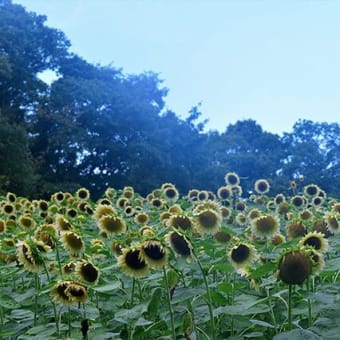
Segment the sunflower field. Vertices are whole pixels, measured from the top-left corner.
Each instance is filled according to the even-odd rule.
[[[270,195],[270,183],[265,179],[258,179],[254,184],[254,191],[246,198],[242,190],[242,180],[236,173],[230,172],[225,175],[225,184],[215,192],[193,189],[181,196],[173,183],[165,183],[144,197],[128,185],[121,190],[109,187],[99,200],[92,200],[88,189],[82,187],[74,193],[56,192],[47,200],[42,199],[30,200],[10,192],[0,198],[0,339],[250,339],[340,339],[340,201],[330,197],[317,184],[306,184],[301,180],[291,182],[291,196],[278,194],[274,197]]]

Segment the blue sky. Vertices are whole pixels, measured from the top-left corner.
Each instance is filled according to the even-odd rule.
[[[47,24],[63,31],[73,44],[71,50],[90,62],[122,68],[125,73],[156,72],[170,90],[166,99],[167,107],[184,118],[192,106],[202,101],[201,110],[204,118],[210,119],[206,127],[223,132],[228,124],[247,118],[254,119],[267,131],[279,134],[292,131],[293,124],[299,119],[310,119],[314,121],[340,122],[340,1],[332,0],[267,1],[247,0],[96,0],[13,0],[27,9],[48,16]]]

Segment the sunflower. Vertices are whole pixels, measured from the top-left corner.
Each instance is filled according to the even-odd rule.
[[[81,188],[77,190],[75,194],[76,198],[80,200],[88,200],[90,197],[90,193],[88,189],[84,188]]]
[[[31,272],[38,272],[42,269],[43,265],[43,259],[40,254],[38,249],[34,243],[32,242],[27,241],[23,241],[18,243],[17,248],[17,256],[19,261],[23,264],[25,269]]]
[[[69,304],[85,302],[88,298],[87,288],[83,285],[77,282],[73,281],[66,281],[58,281],[56,285],[51,290],[53,296],[55,300],[63,304]]]
[[[213,234],[217,232],[220,227],[222,218],[221,215],[216,210],[212,209],[205,209],[207,210],[200,211],[195,217],[196,222],[196,226],[199,232],[202,233],[211,233]]]
[[[174,202],[178,200],[179,196],[179,193],[176,187],[174,186],[168,186],[163,190],[163,194],[164,198],[168,201]]]
[[[151,202],[151,206],[157,209],[159,209],[163,208],[164,204],[164,201],[161,199],[157,197],[156,197],[152,199]]]
[[[130,186],[125,186],[127,187],[124,187],[122,192],[122,196],[128,198],[128,199],[133,198],[134,194],[135,194],[134,189],[134,188]]]
[[[235,219],[236,223],[240,226],[242,226],[246,225],[247,221],[247,218],[245,214],[240,212],[240,213],[237,214]]]
[[[71,218],[75,218],[78,214],[77,210],[73,208],[69,208],[71,209],[67,209],[66,214],[67,216]]]
[[[118,256],[122,255],[123,251],[123,249],[120,243],[119,243],[115,241],[114,240],[111,244],[111,250],[114,255],[114,256],[118,257]]]
[[[175,251],[175,253],[181,256],[187,257],[191,257],[192,255],[192,247],[190,243],[186,237],[182,234],[176,231],[171,231],[173,232],[168,233],[166,237],[166,240],[174,251]]]
[[[280,223],[278,218],[276,216],[270,215],[263,215],[252,220],[251,229],[253,234],[259,237],[264,237],[271,238],[276,234],[279,232]]]
[[[305,200],[304,196],[298,195],[296,195],[294,196],[290,199],[291,204],[295,207],[298,208],[304,208],[306,204],[306,198]]]
[[[261,216],[261,212],[260,210],[256,208],[253,208],[248,212],[247,217],[249,220],[253,220]]]
[[[168,212],[172,214],[180,214],[184,211],[183,210],[179,204],[173,204],[173,205],[169,207]]]
[[[125,232],[126,230],[126,225],[125,221],[121,217],[112,215],[103,215],[97,222],[98,226],[101,230],[106,232],[108,234],[120,234]]]
[[[337,213],[339,213],[340,215],[340,204],[339,202],[335,202],[331,207],[332,212]]]
[[[111,199],[115,198],[115,197],[117,193],[115,189],[110,187],[106,189],[104,195],[106,198]]]
[[[147,263],[151,268],[160,268],[164,266],[167,262],[168,260],[168,253],[167,249],[163,246],[161,242],[156,240],[150,240],[142,243],[140,249],[140,255],[141,259]]]
[[[220,230],[214,234],[214,238],[217,242],[226,246],[227,245],[232,241],[233,237],[231,234],[223,230]]]
[[[6,198],[9,202],[13,203],[15,202],[17,197],[16,196],[15,194],[11,192],[7,192],[6,197]]]
[[[69,274],[73,273],[74,272],[76,267],[76,263],[72,261],[70,262],[69,262],[63,266],[63,272],[68,275]]]
[[[100,274],[99,269],[90,262],[83,260],[78,262],[75,266],[75,270],[78,275],[82,280],[87,282],[88,283],[95,284],[98,282]]]
[[[119,209],[123,209],[126,205],[130,204],[130,200],[126,197],[119,197],[116,202],[116,207]]]
[[[167,221],[167,225],[168,227],[179,228],[183,230],[192,230],[193,226],[193,222],[191,218],[189,216],[182,214],[174,214],[170,216]]]
[[[276,246],[285,242],[286,241],[284,235],[280,234],[278,234],[274,235],[271,239],[271,244],[275,246]]]
[[[240,184],[240,179],[238,175],[234,172],[229,172],[225,174],[224,179],[226,184],[231,186],[235,186]]]
[[[98,204],[95,209],[93,216],[96,220],[98,220],[103,216],[108,215],[112,215],[116,214],[116,210],[110,205],[102,204]]]
[[[233,247],[229,252],[228,257],[230,261],[234,268],[238,269],[243,267],[255,260],[256,256],[256,251],[254,247],[252,245],[244,243],[239,243],[239,244]]]
[[[313,271],[315,275],[319,274],[323,269],[325,267],[325,263],[323,254],[313,249],[310,254],[313,264]]]
[[[306,221],[307,220],[311,219],[313,217],[313,213],[310,211],[312,210],[306,209],[302,211],[301,211],[299,215],[301,219]]]
[[[219,187],[217,191],[217,197],[222,201],[230,199],[232,197],[232,193],[230,189],[230,187],[226,186],[221,186],[223,187]]]
[[[227,207],[224,206],[220,207],[220,212],[223,220],[229,219],[231,215],[231,210]]]
[[[209,199],[209,195],[208,191],[204,190],[200,190],[202,191],[199,191],[197,197],[198,201],[207,201]]]
[[[246,210],[247,206],[244,202],[240,201],[236,202],[235,210],[236,209],[237,211],[241,211],[242,212]]]
[[[306,252],[302,250],[303,251],[293,251],[286,253],[281,257],[279,261],[278,268],[277,277],[287,284],[301,284],[311,275],[312,271],[312,261]]]
[[[75,256],[75,257],[79,256],[80,253],[84,252],[85,246],[84,242],[81,237],[77,234],[71,231],[68,231],[63,234],[61,239],[65,249],[68,251],[71,256]]]
[[[279,204],[286,201],[286,197],[281,193],[277,194],[274,198],[274,201],[276,205],[280,205]]]
[[[135,223],[140,225],[141,224],[147,224],[149,221],[149,215],[147,213],[141,212],[137,214],[134,217],[134,221]]]
[[[270,189],[270,185],[269,182],[265,179],[259,179],[255,181],[254,188],[255,192],[262,195],[268,193]]]
[[[303,189],[303,192],[305,196],[312,197],[318,196],[320,189],[316,184],[308,184],[310,185],[306,185]]]
[[[147,225],[145,225],[139,229],[139,233],[143,236],[154,237],[155,235],[153,230],[151,226]]]
[[[286,228],[288,239],[294,239],[292,238],[302,237],[306,235],[307,231],[307,229],[305,225],[300,221],[293,221],[287,225],[286,224]]]
[[[340,233],[340,214],[338,213],[327,213],[325,217],[325,220],[327,224],[327,229],[328,227],[329,231],[335,234]]]
[[[61,214],[57,214],[56,217],[56,226],[58,230],[63,232],[66,231],[72,230],[73,228],[70,222],[62,215]]]
[[[2,212],[6,215],[10,215],[16,212],[14,211],[16,210],[14,204],[10,203],[5,203],[2,207]]]
[[[58,192],[52,195],[52,200],[59,204],[63,203],[66,199],[66,195],[62,192]]]
[[[299,245],[302,247],[303,246],[309,246],[313,247],[316,251],[323,253],[327,251],[328,247],[328,241],[325,239],[324,234],[320,233],[314,231],[307,234],[299,241]]]
[[[146,262],[142,259],[141,255],[141,251],[139,247],[138,248],[134,247],[136,248],[128,248],[124,250],[122,254],[118,257],[118,264],[123,271],[124,272],[128,275],[134,277],[142,277],[147,275],[149,271],[149,267]]]
[[[134,216],[136,212],[134,207],[131,205],[127,205],[124,209],[124,214],[126,217],[130,217]]]
[[[0,217],[0,234],[2,234],[6,233],[7,227],[6,222],[2,219]]]
[[[192,201],[197,201],[198,193],[199,195],[199,190],[197,189],[192,189],[188,192],[187,196],[189,200],[189,201],[194,202]]]

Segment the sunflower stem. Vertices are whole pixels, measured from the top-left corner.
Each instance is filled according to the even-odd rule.
[[[176,338],[176,334],[174,320],[174,315],[172,306],[171,301],[171,295],[168,280],[167,273],[164,265],[163,268],[163,273],[166,289],[166,294],[167,300],[170,316],[171,327],[172,333],[172,339],[175,340]]]
[[[58,264],[58,266],[61,277],[63,277],[63,273],[61,264],[59,251],[58,242],[56,242],[56,247],[55,245],[56,252],[56,256]]]
[[[232,285],[231,301],[231,305],[234,305],[235,295],[235,288],[236,278],[236,274],[237,273],[233,272]],[[234,331],[234,316],[231,316],[231,334],[233,337]]]
[[[71,309],[69,304],[68,309],[68,331],[70,337],[71,335]]]
[[[292,284],[289,284],[288,299],[288,330],[290,331],[292,328]]]
[[[35,290],[34,307],[34,326],[36,326],[37,321],[38,303],[38,292],[39,288],[38,279],[38,273],[34,273]]]
[[[195,257],[196,259],[198,264],[201,271],[205,286],[207,294],[208,302],[209,313],[211,326],[212,336],[212,340],[216,340],[215,327],[214,317],[213,314],[212,301],[209,287],[206,275],[205,274],[204,270],[200,261],[198,257],[196,255]]]
[[[311,282],[308,278],[307,283],[307,294],[308,294],[307,298],[308,314],[308,327],[309,329],[312,325],[312,303],[310,297],[311,290],[310,287]]]
[[[134,297],[135,285],[136,281],[135,277],[133,277],[132,282],[131,296],[130,301],[130,306],[132,309],[134,302]]]

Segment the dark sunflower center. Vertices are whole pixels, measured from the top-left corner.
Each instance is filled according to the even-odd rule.
[[[236,248],[232,250],[231,257],[234,262],[241,263],[248,259],[248,258],[250,254],[250,250],[248,246],[240,244],[237,248]]]
[[[24,255],[26,260],[31,264],[34,265],[34,263],[30,257],[28,256],[29,248],[25,246],[27,245],[23,244],[22,247],[23,255]]]
[[[238,183],[238,179],[237,177],[233,175],[229,175],[228,178],[228,182],[232,185],[236,185]]]
[[[77,236],[73,234],[69,234],[66,239],[69,246],[74,249],[81,249],[83,244],[82,243],[81,239]]]
[[[172,198],[176,197],[176,192],[175,190],[170,188],[171,189],[167,189],[165,192],[165,194],[168,198]]]
[[[317,250],[321,248],[321,241],[319,237],[312,236],[310,237],[309,238],[305,240],[304,245],[309,245],[313,247]]]
[[[184,216],[178,216],[174,218],[173,218],[172,222],[172,226],[176,228],[180,227],[181,228],[184,230],[188,230],[191,229],[192,224],[190,219]]]
[[[185,256],[189,256],[191,254],[191,250],[189,245],[186,239],[181,235],[177,233],[173,233],[172,235],[171,233],[171,243],[175,251],[176,252],[181,255]]]
[[[216,214],[211,211],[206,211],[202,213],[198,216],[200,225],[204,227],[209,229],[215,227],[217,223],[217,218]]]
[[[62,297],[63,299],[68,300],[68,296],[65,293],[65,291],[68,285],[65,283],[61,283],[63,284],[58,285],[57,290],[58,295]]]
[[[146,265],[145,261],[141,260],[140,257],[140,251],[136,249],[134,250],[130,250],[126,255],[126,264],[131,268],[136,270],[141,269],[142,269],[147,266]]]
[[[223,199],[228,199],[230,196],[230,194],[229,190],[225,189],[222,189],[220,192],[220,197]]]
[[[72,296],[77,297],[81,297],[85,295],[85,292],[83,287],[79,286],[80,287],[70,287],[69,292]]]
[[[307,256],[307,255],[300,253],[291,253],[286,255],[285,255],[279,266],[279,275],[283,282],[290,284],[301,284],[310,274],[312,270],[311,262]]]
[[[258,191],[263,192],[267,190],[268,186],[265,182],[260,182],[257,187],[258,189]]]
[[[298,197],[295,197],[293,200],[293,204],[297,207],[299,207],[303,205],[303,201],[302,198]]]
[[[152,244],[145,247],[144,246],[144,251],[146,255],[150,258],[155,260],[159,260],[163,258],[165,253],[164,252],[164,251],[160,245],[159,245]]]
[[[83,265],[81,269],[82,269],[81,272],[85,280],[89,282],[94,282],[97,280],[98,276],[98,272],[96,268],[90,263],[87,263]]]
[[[8,214],[12,213],[14,210],[13,206],[9,205],[5,205],[4,208],[4,212]]]
[[[78,194],[79,198],[83,199],[87,198],[87,192],[84,190],[80,190]]]
[[[313,186],[309,186],[311,187],[308,187],[306,191],[307,191],[307,194],[312,195],[310,196],[316,195],[317,191],[317,188]]]

